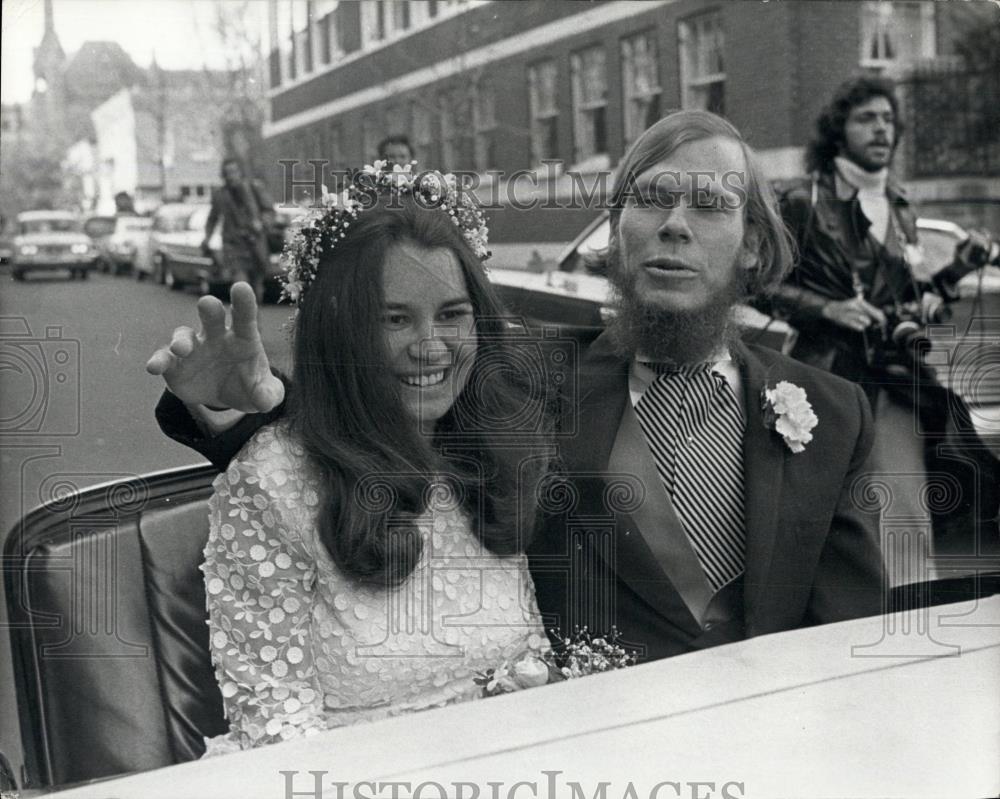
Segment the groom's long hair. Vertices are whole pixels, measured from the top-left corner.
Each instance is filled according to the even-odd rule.
[[[755,154],[735,127],[725,119],[708,111],[696,110],[683,110],[671,113],[648,128],[631,146],[620,163],[611,192],[610,214],[611,238],[606,256],[606,269],[610,272],[618,266],[618,226],[621,215],[636,179],[642,174],[665,159],[684,143],[719,137],[737,142],[742,149],[746,166],[746,177],[743,188],[744,204],[745,244],[757,263],[745,276],[744,287],[748,295],[765,293],[777,287],[793,265],[793,240],[778,211],[775,195],[763,174]]]

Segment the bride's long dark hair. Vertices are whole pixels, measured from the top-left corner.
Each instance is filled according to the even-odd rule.
[[[390,585],[401,583],[415,569],[422,547],[415,520],[431,503],[450,502],[464,509],[481,543],[494,554],[508,555],[523,551],[529,543],[536,507],[536,485],[548,468],[548,444],[551,439],[546,387],[529,378],[540,370],[524,369],[525,359],[536,358],[536,348],[512,330],[480,263],[446,212],[422,208],[408,198],[364,211],[336,244],[322,255],[316,278],[302,300],[294,332],[294,369],[288,421],[319,474],[323,488],[318,521],[320,539],[340,569],[360,580]],[[449,248],[459,260],[474,313],[478,346],[465,388],[429,436],[404,408],[397,379],[389,367],[382,326],[383,303],[382,272],[388,249],[406,240],[428,248]],[[508,429],[505,420],[528,420],[528,431]]]

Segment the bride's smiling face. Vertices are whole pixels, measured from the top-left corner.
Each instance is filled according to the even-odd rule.
[[[383,297],[382,324],[390,368],[399,382],[403,402],[412,417],[422,422],[435,422],[447,413],[465,386],[477,347],[473,308],[460,262],[454,252],[447,248],[429,248],[405,240],[389,248],[383,269]]]

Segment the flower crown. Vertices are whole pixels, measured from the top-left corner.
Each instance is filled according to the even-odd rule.
[[[371,165],[366,165],[340,194],[323,193],[319,207],[311,210],[296,233],[286,244],[282,258],[282,298],[298,305],[317,274],[321,254],[334,248],[360,214],[374,206],[378,195],[388,193],[391,198],[410,194],[423,208],[436,208],[448,214],[454,224],[460,227],[463,237],[478,258],[483,261],[491,257],[488,248],[488,229],[484,215],[467,192],[460,191],[455,175],[432,172],[413,173],[412,168],[415,162],[404,166],[396,165],[388,172],[385,160],[377,160]]]

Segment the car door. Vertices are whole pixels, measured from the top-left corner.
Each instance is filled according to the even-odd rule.
[[[209,210],[209,206],[192,206],[189,212],[178,226],[178,230],[172,242],[171,259],[175,276],[185,283],[198,283],[212,268],[212,259],[203,254],[201,246]]]

